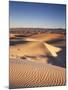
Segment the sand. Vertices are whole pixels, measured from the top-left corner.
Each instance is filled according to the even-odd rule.
[[[66,70],[65,68],[54,65],[48,63],[48,56],[52,56],[51,55],[47,48],[45,48],[45,46],[40,42],[30,42],[22,44],[18,44],[11,46],[10,47],[10,62],[9,75],[10,73],[9,80],[10,80],[9,83],[9,87],[12,88],[20,88],[35,87],[49,86],[64,85],[66,84],[66,78],[65,73],[66,75]],[[41,35],[40,33],[38,38],[37,34],[30,37],[38,40],[42,40],[45,41],[54,39],[59,38],[63,38],[63,35],[56,34],[52,35],[54,34],[48,34],[45,38],[45,34]]]
[[[55,40],[55,39],[64,38],[64,35],[62,34],[57,34],[53,33],[55,34],[50,33],[46,34],[48,33],[45,34],[44,32],[43,34],[39,34],[30,36],[29,38],[31,38],[42,41]],[[41,38],[40,39],[40,37],[41,37]]]
[[[10,85],[9,83],[11,89],[12,88],[20,88],[35,87],[50,86],[61,85],[65,85],[65,81],[66,83],[65,78],[65,69],[60,67],[48,64],[42,63],[33,62],[25,60],[19,60],[21,59],[17,60],[10,60]]]
[[[29,43],[21,45],[21,44],[13,46],[10,47],[10,58],[15,58],[19,56],[19,57],[26,56],[35,56],[46,55],[48,52],[47,48],[44,48],[46,47],[42,45],[44,44],[37,42],[29,42]]]
[[[9,72],[10,76],[10,88],[20,88],[35,87],[50,86],[61,85],[65,85],[66,80],[65,77],[65,68],[64,68],[57,66],[49,64],[48,63],[48,58],[47,56],[49,52],[48,51],[46,48],[44,48],[42,44],[35,42],[37,43],[33,42],[29,42],[29,43],[21,45],[22,44],[11,46],[10,47],[10,74]],[[45,57],[42,56],[46,55],[45,56]]]

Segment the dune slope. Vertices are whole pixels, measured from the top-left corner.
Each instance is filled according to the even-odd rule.
[[[27,87],[25,88],[29,87],[33,87],[48,86],[61,85],[65,85],[65,69],[60,67],[48,64],[44,64],[43,62],[43,64],[29,61],[24,60],[26,61],[22,60],[10,60],[10,85],[9,83],[11,89],[12,88],[23,88]]]

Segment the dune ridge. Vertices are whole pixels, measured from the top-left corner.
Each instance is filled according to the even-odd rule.
[[[46,49],[45,47],[42,43],[36,42],[29,42],[29,43],[21,45],[11,46],[10,50],[11,54],[10,52],[10,58],[13,58],[12,54],[13,55],[14,55],[16,59],[16,56],[20,56],[20,57],[25,55],[32,56],[45,55],[48,53],[47,47]]]
[[[63,40],[64,36],[62,33],[62,35],[58,34],[54,34],[50,33],[52,34],[46,34],[48,35],[44,34],[33,35],[27,38],[31,39],[29,38],[33,39],[32,38],[37,40],[36,42],[34,41],[30,41],[26,43],[23,42],[22,44],[18,43],[20,44],[11,45],[10,48],[10,59],[9,63],[10,61],[9,76],[10,79],[9,84],[9,88],[20,88],[35,87],[53,86],[65,85],[66,83],[66,69],[60,66],[61,67],[54,65],[56,64],[52,65],[52,64],[53,63],[49,64],[48,59],[52,60],[51,59],[55,60],[56,59],[52,59],[56,57],[50,58],[53,56],[57,56],[58,59],[57,53],[56,55],[57,52],[62,50],[62,47],[61,50],[58,46],[58,48],[55,48],[57,45],[55,47],[53,46],[49,46],[51,51],[49,53],[49,51],[45,46],[47,45],[45,45],[45,41],[58,39],[62,38]],[[53,55],[51,55],[51,52],[53,52]],[[55,44],[57,43],[52,43]],[[43,41],[44,43],[42,43]],[[60,46],[62,46],[61,44]],[[60,61],[59,59],[58,61]]]

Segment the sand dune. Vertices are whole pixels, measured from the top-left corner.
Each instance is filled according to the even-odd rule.
[[[64,38],[65,38],[63,34],[59,34],[53,33],[55,34],[50,33],[46,34],[48,33],[41,33],[43,34],[38,34],[25,37],[26,38],[27,38],[31,39],[29,38],[41,41],[46,41],[55,39]],[[10,39],[15,38],[19,36],[21,36],[21,34],[10,34]],[[40,37],[41,37],[41,38],[40,39]]]
[[[43,45],[44,44],[42,44],[38,42],[29,42],[29,43],[21,45],[11,46],[10,49],[10,58],[13,57],[14,54],[14,57],[19,56],[20,56],[20,57],[25,55],[32,56],[45,55],[48,53],[47,47],[46,49]]]
[[[62,50],[62,49],[48,44],[47,43],[39,42],[28,42],[27,44],[21,45],[16,45],[11,47],[10,50],[11,54],[10,52],[10,58],[14,58],[12,57],[16,58],[16,56],[19,57],[26,56],[24,55],[28,56],[26,55],[31,56],[36,56],[45,55],[49,55],[55,57],[59,56],[57,55],[57,51],[58,52]]]
[[[57,34],[47,33],[49,34],[42,33],[44,34],[39,34],[31,36],[28,38],[36,39],[42,41],[46,41],[56,39],[60,38],[64,38],[64,35],[62,34]]]
[[[51,86],[60,85],[64,85],[66,84],[66,80],[65,73],[66,75],[65,68],[60,67],[58,66],[52,65],[48,63],[48,56],[52,56],[49,50],[45,47],[46,45],[45,43],[45,45],[41,42],[34,41],[32,42],[25,43],[21,44],[17,44],[12,46],[10,46],[10,66],[9,70],[11,71],[9,71],[10,77],[9,75],[10,80],[9,82],[10,88],[21,88],[34,87]],[[37,34],[39,35],[34,35],[29,37],[29,38],[33,38],[41,41],[46,41],[56,39],[62,38],[65,36],[58,34]],[[55,51],[56,52],[60,51],[60,48],[56,48],[54,47],[49,45],[51,52],[55,52],[53,53],[56,57]]]
[[[10,76],[10,85],[9,83],[11,89],[12,88],[23,88],[32,87],[47,86],[61,85],[65,85],[65,69],[60,67],[55,66],[47,64],[34,62],[29,61],[25,60],[27,61],[21,60],[10,60],[10,74],[9,72]]]
[[[16,38],[15,34],[10,34],[9,38],[11,39],[15,39]]]

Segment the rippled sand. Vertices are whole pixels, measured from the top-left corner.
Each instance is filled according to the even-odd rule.
[[[48,50],[46,50],[48,49],[44,47],[43,44],[42,44],[38,42],[29,42],[25,44],[19,44],[11,46],[10,47],[10,60],[9,75],[10,73],[9,80],[10,78],[9,84],[10,88],[20,88],[35,87],[49,86],[64,85],[66,84],[66,78],[65,73],[66,75],[66,70],[65,68],[54,65],[48,63],[49,58],[48,57],[50,54]],[[56,34],[51,36],[50,36],[50,35],[46,37],[46,40],[49,40],[54,39],[54,37],[59,38],[63,37],[63,35],[60,36],[59,33],[57,36]],[[35,38],[39,40],[40,38],[40,40],[44,39],[42,40],[45,40],[45,35],[43,34],[44,35],[39,35],[41,36],[39,37],[36,36],[36,35],[30,37]],[[60,47],[62,45],[61,43]],[[40,37],[41,37],[43,38],[41,39],[41,38]],[[51,39],[49,38],[51,37]]]
[[[19,87],[23,88],[26,87],[24,88],[31,87],[38,87],[41,86],[39,87],[46,86],[50,86],[61,85],[65,85],[65,69],[60,67],[48,64],[42,63],[33,62],[25,60],[10,60],[10,88],[21,88]]]

